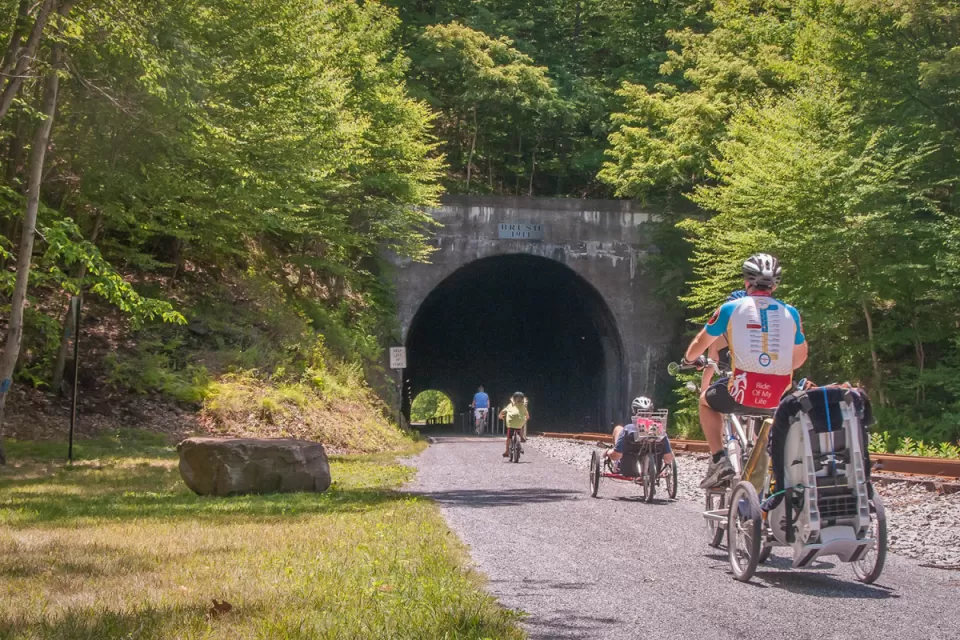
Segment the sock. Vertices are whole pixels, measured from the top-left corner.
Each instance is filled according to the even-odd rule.
[[[724,456],[726,451],[722,450],[720,451],[712,454],[712,462],[715,463],[719,462]]]

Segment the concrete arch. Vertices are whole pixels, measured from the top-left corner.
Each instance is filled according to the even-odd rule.
[[[612,344],[600,348],[608,354],[619,350],[619,384],[605,384],[601,402],[605,407],[595,417],[598,429],[609,430],[609,422],[622,419],[628,397],[642,393],[665,401],[667,389],[665,367],[669,355],[679,349],[675,342],[681,319],[669,311],[655,293],[658,283],[653,281],[647,259],[658,251],[653,240],[657,214],[627,201],[462,196],[445,198],[442,206],[430,212],[439,225],[432,242],[436,250],[428,265],[388,256],[394,267],[392,279],[396,291],[402,338],[408,347],[411,366],[407,378],[416,373],[413,362],[424,343],[413,339],[418,314],[435,292],[451,288],[450,283],[467,282],[459,277],[492,258],[526,257],[512,263],[519,274],[531,269],[533,264],[555,264],[577,285],[570,285],[594,310],[586,316],[606,319],[598,323],[609,328],[595,331],[596,335],[606,335]],[[463,391],[449,390],[459,409],[470,400]],[[513,237],[502,229],[534,229],[534,233]],[[451,304],[464,305],[462,296]],[[535,289],[540,285],[535,282],[528,284]]]

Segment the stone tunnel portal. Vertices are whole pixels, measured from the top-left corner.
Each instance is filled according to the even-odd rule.
[[[410,398],[427,389],[440,389],[452,398],[457,413],[466,411],[478,385],[484,385],[493,405],[502,407],[514,390],[522,390],[529,398],[532,430],[595,431],[609,430],[610,422],[622,419],[616,409],[623,406],[626,390],[623,344],[613,315],[600,294],[571,268],[549,258],[523,254],[508,254],[475,260],[451,274],[428,295],[415,314],[407,338],[408,357],[407,384]]]

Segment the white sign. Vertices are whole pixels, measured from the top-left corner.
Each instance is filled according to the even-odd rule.
[[[541,224],[519,223],[500,223],[498,226],[499,239],[518,239],[539,241],[544,239],[544,226]]]
[[[403,369],[407,368],[407,356],[405,347],[392,347],[389,349],[390,359],[390,369]]]

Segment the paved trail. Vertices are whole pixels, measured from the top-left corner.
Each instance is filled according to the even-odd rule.
[[[778,549],[748,585],[731,578],[725,552],[706,545],[705,526],[695,503],[658,501],[647,505],[636,500],[639,488],[607,480],[601,484],[599,500],[589,497],[587,474],[534,452],[531,447],[518,465],[501,459],[502,441],[452,436],[442,437],[415,461],[420,471],[412,490],[437,500],[450,524],[470,547],[473,558],[490,580],[489,588],[505,606],[528,612],[526,626],[533,638],[611,638],[797,639],[868,638],[911,639],[960,639],[960,572],[920,568],[912,561],[890,555],[879,583],[869,587],[855,581],[851,567],[828,557],[817,569],[790,571],[785,549]]]

